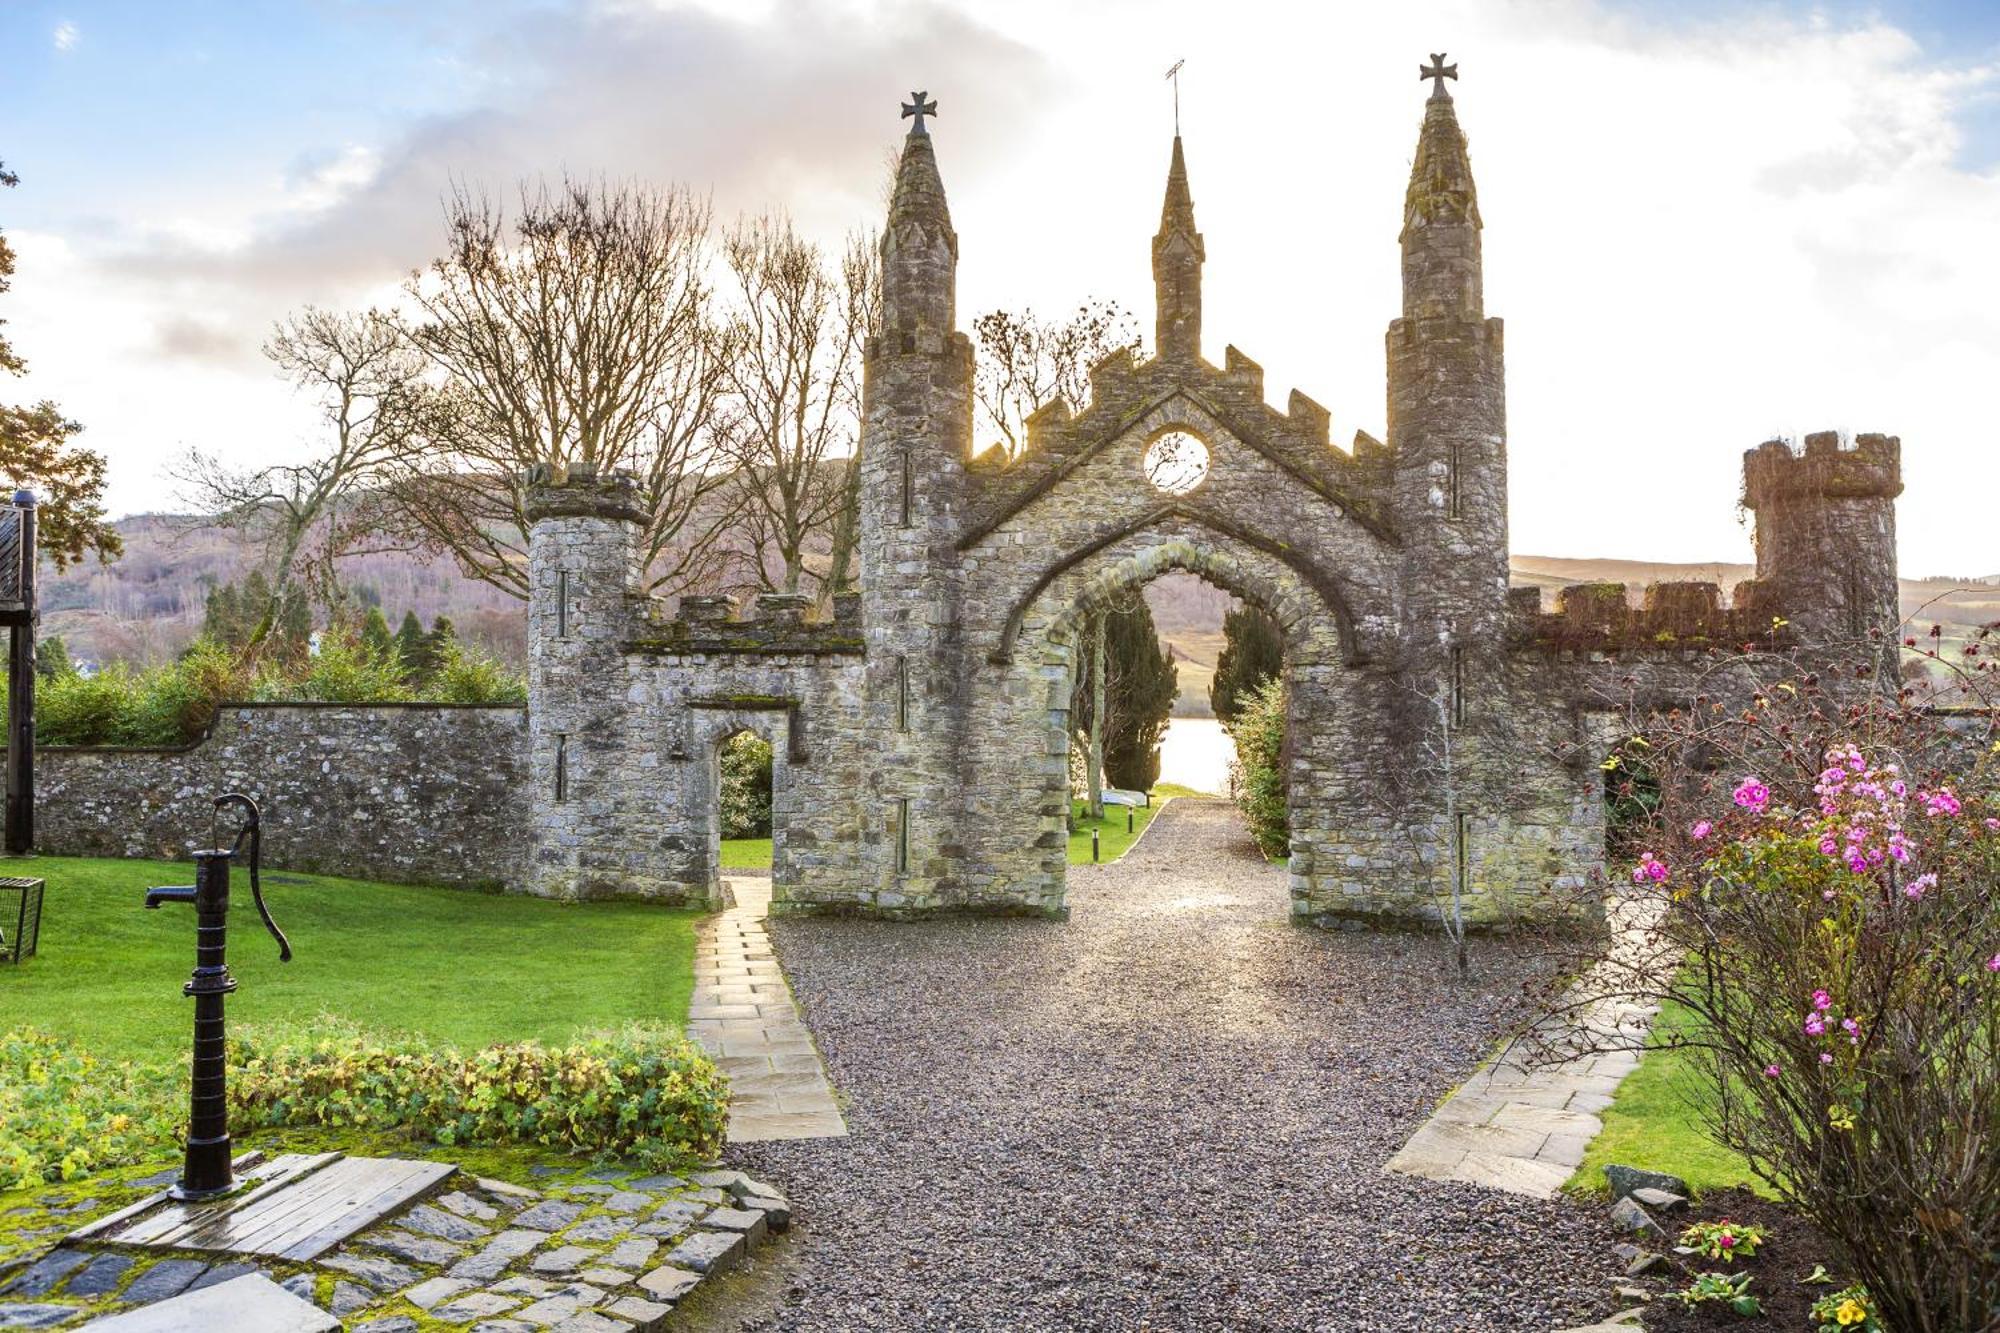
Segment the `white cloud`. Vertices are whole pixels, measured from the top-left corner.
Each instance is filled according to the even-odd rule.
[[[884,154],[899,132],[895,104],[914,86],[940,99],[937,146],[962,242],[960,310],[1065,306],[1089,294],[1121,300],[1150,325],[1149,238],[1156,225],[1170,130],[1166,66],[1187,55],[1181,98],[1192,184],[1208,251],[1205,324],[1211,356],[1233,341],[1265,365],[1275,400],[1296,385],[1334,410],[1337,436],[1384,429],[1381,332],[1399,304],[1395,232],[1424,93],[1415,66],[1442,44],[1464,74],[1455,89],[1483,195],[1489,311],[1508,320],[1513,545],[1522,552],[1687,559],[1743,558],[1749,546],[1734,509],[1740,453],[1773,432],[1845,427],[1903,434],[1909,486],[1900,510],[1906,571],[1996,572],[2000,559],[1977,506],[2000,488],[1985,396],[2000,376],[2000,173],[1961,166],[1958,115],[2000,87],[1994,67],[1940,67],[1891,24],[1754,17],[1672,28],[1587,0],[1446,0],[1392,7],[1171,3],[847,3],[597,0],[581,18],[541,13],[485,41],[481,106],[415,123],[391,142],[313,147],[248,210],[220,218],[197,176],[181,198],[134,199],[126,251],[70,255],[72,281],[33,304],[26,248],[13,330],[40,370],[69,377],[61,398],[113,455],[118,503],[158,503],[148,454],[164,422],[199,421],[206,443],[267,450],[287,407],[252,352],[271,319],[302,303],[370,300],[435,245],[439,196],[454,176],[504,189],[519,175],[570,170],[712,186],[719,213],[783,204],[826,241],[878,221]],[[159,396],[140,414],[99,396],[131,370]]]
[[[80,40],[80,32],[75,23],[65,20],[58,23],[52,32],[52,41],[55,49],[59,51],[68,51],[74,48]]]

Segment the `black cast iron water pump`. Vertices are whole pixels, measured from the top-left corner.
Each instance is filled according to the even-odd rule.
[[[191,1117],[181,1178],[168,1193],[181,1200],[196,1200],[215,1196],[233,1189],[231,1140],[227,1118],[225,999],[237,986],[226,965],[226,939],[231,863],[248,845],[247,863],[254,902],[264,925],[279,944],[281,963],[293,958],[289,942],[270,914],[261,891],[260,872],[261,821],[258,805],[246,794],[231,792],[214,799],[215,818],[231,807],[240,808],[244,818],[230,847],[221,847],[212,823],[210,849],[195,851],[196,884],[148,889],[144,904],[149,910],[165,903],[192,903],[197,915],[197,963],[183,993],[196,999],[191,1070]]]

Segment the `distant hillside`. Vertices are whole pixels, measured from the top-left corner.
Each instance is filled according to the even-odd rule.
[[[124,518],[115,525],[126,542],[125,556],[105,566],[90,561],[57,575],[45,569],[40,583],[44,635],[60,635],[72,656],[107,661],[152,662],[175,655],[199,633],[210,588],[243,579],[261,562],[263,550],[237,532],[185,516],[149,514]],[[461,636],[489,653],[517,665],[525,659],[525,637],[521,603],[478,581],[465,578],[448,562],[427,563],[401,553],[351,557],[342,565],[350,591],[363,605],[379,605],[393,624],[411,610],[428,626],[439,614],[450,617]]]
[[[173,656],[199,632],[209,588],[245,577],[261,561],[262,551],[238,533],[186,516],[147,514],[122,519],[116,525],[126,543],[126,556],[110,565],[84,564],[59,575],[43,573],[44,634],[60,634],[72,655],[107,661],[150,662]],[[450,616],[462,636],[503,660],[519,666],[526,656],[522,604],[491,586],[465,577],[448,561],[426,562],[408,555],[390,553],[354,557],[342,563],[349,588],[363,605],[379,605],[393,624],[411,610],[427,625],[439,615]],[[1144,593],[1162,637],[1188,665],[1183,672],[1183,708],[1206,710],[1206,682],[1221,644],[1221,622],[1235,598],[1192,574],[1173,572],[1153,581]],[[1741,563],[1678,564],[1518,555],[1512,559],[1513,582],[1548,589],[1544,601],[1553,605],[1553,590],[1569,583],[1615,580],[1626,584],[1634,596],[1647,581],[1714,580],[1727,591],[1753,571]],[[1902,601],[1904,616],[1925,627],[1932,621],[1963,628],[2000,620],[2000,577],[1904,579]]]

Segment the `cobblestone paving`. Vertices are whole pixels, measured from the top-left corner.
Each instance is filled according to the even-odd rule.
[[[1449,979],[1436,941],[1412,935],[1314,932],[1287,924],[1285,874],[1256,857],[1231,806],[1177,799],[1119,863],[1071,871],[1072,921],[986,920],[907,924],[781,918],[772,935],[847,1109],[847,1139],[732,1145],[728,1161],[785,1184],[805,1220],[782,1254],[783,1281],[761,1283],[760,1307],[723,1306],[718,1329],[1150,1329],[1535,1330],[1602,1317],[1616,1273],[1602,1211],[1385,1173],[1381,1167],[1493,1044],[1535,956],[1529,945],[1478,940],[1472,984]]]
[[[98,1315],[148,1305],[261,1269],[295,1295],[328,1309],[353,1333],[411,1333],[415,1330],[475,1329],[480,1333],[652,1333],[707,1277],[727,1271],[790,1220],[789,1207],[776,1190],[731,1169],[681,1177],[596,1173],[598,1178],[542,1191],[459,1175],[435,1198],[414,1206],[312,1264],[224,1262],[59,1245],[0,1283],[0,1328],[73,1328]]]
[[[701,925],[695,960],[695,984],[687,1028],[730,1077],[731,1104],[727,1136],[730,1142],[837,1137],[847,1132],[808,1029],[800,1017],[784,975],[774,957],[765,925],[772,888],[769,878],[743,876],[728,880],[735,905]]]

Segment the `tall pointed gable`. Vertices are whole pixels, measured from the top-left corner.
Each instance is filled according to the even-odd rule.
[[[1156,346],[1161,357],[1191,359],[1199,357],[1201,329],[1201,267],[1206,255],[1201,236],[1196,228],[1182,142],[1178,134],[1174,137],[1160,229],[1153,241],[1153,266],[1156,288]]]
[[[1444,66],[1440,55],[1425,73],[1436,85],[1427,102],[1407,192],[1402,234],[1405,317],[1419,318],[1452,317],[1476,319],[1483,315],[1483,286],[1480,235],[1482,226],[1466,140],[1456,117],[1453,99],[1444,87],[1445,78],[1456,78],[1456,66]]]
[[[955,326],[955,269],[959,248],[932,142],[923,117],[935,113],[935,104],[914,93],[915,109],[906,104],[905,115],[915,117],[899,158],[895,184],[881,242],[884,328],[907,332],[926,330],[949,333]]]

